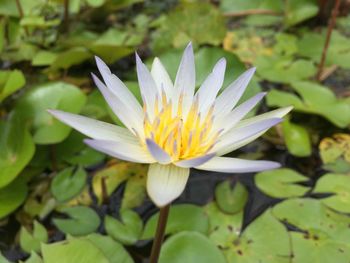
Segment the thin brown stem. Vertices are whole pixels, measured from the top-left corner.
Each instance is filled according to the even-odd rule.
[[[161,208],[160,207],[160,212],[155,237],[152,248],[150,260],[150,263],[157,263],[158,261],[163,240],[168,217],[170,206],[170,204],[169,204],[165,206]]]
[[[63,20],[64,24],[64,29],[67,33],[69,30],[69,0],[64,0],[64,16]]]
[[[21,3],[20,4],[20,0],[16,0],[16,2],[15,0],[17,8],[20,18],[22,19],[24,16],[24,14]],[[29,36],[29,32],[27,27],[24,26],[24,29],[26,36]]]
[[[326,39],[323,49],[321,58],[320,62],[318,66],[318,70],[316,75],[316,79],[320,82],[321,78],[328,50],[332,32],[334,28],[336,21],[336,20],[339,10],[341,0],[336,0],[335,4],[333,8],[331,17],[329,21],[327,32]]]

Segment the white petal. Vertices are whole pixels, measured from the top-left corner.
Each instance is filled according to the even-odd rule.
[[[153,157],[155,159],[161,164],[169,164],[171,161],[171,157],[159,146],[152,140],[150,139],[146,139],[146,144],[148,149],[150,153]]]
[[[283,117],[290,112],[293,108],[292,106],[288,106],[288,107],[281,108],[271,111],[255,116],[241,121],[238,123],[236,127],[241,127],[249,125],[252,123],[266,119],[275,118],[281,118]]]
[[[175,163],[173,163],[177,166],[184,168],[189,168],[201,165],[205,163],[211,159],[215,156],[215,153],[211,153],[203,156],[189,159],[179,161]]]
[[[141,119],[139,115],[135,115],[133,111],[129,111],[127,106],[124,104],[128,103],[122,101],[116,96],[93,74],[92,75],[93,79],[96,85],[99,89],[102,94],[110,107],[117,116],[124,124],[130,131],[134,133],[134,130],[136,130],[139,136],[143,136],[144,132],[143,131],[143,119]]]
[[[223,58],[218,61],[214,67],[212,72],[210,73],[201,86],[196,94],[199,98],[199,112],[203,112],[204,111],[212,105],[219,91],[222,86],[224,79],[226,64],[226,60]]]
[[[224,129],[225,132],[229,131],[229,130],[237,124],[245,115],[249,113],[266,94],[265,92],[262,92],[257,94],[253,97],[241,104],[226,116],[223,117],[219,119],[219,123],[218,123],[214,125],[220,127],[220,129]]]
[[[223,155],[223,152],[232,151],[238,148],[237,145],[240,145],[241,142],[250,138],[261,132],[266,130],[275,125],[284,119],[278,118],[269,119],[258,121],[246,126],[231,129],[230,131],[219,138],[219,142],[213,147],[213,152],[217,152],[218,155]]]
[[[130,144],[126,142],[120,141],[122,142],[117,142],[105,140],[95,140],[85,139],[84,142],[91,147],[99,151],[107,154],[113,157],[123,160],[132,162],[143,163],[154,163],[155,161],[150,154],[141,147],[141,145]]]
[[[214,158],[202,165],[194,168],[202,170],[214,171],[226,173],[240,173],[255,172],[273,169],[279,168],[280,164],[276,162],[268,161],[263,161],[247,160],[235,158],[221,157],[214,157]]]
[[[183,113],[185,117],[190,108],[192,104],[195,87],[195,66],[193,50],[191,42],[189,43],[185,50],[180,63],[177,73],[174,86],[177,93],[179,94],[184,93],[183,104]]]
[[[48,110],[48,112],[61,121],[82,133],[89,137],[95,139],[117,141],[126,141],[133,144],[138,144],[138,139],[126,129],[121,127],[104,122],[96,120],[83,116],[75,114],[65,112],[57,110]]]
[[[243,120],[237,124],[235,128],[239,128],[246,127],[256,122],[264,120],[271,118],[281,118],[291,111],[293,107],[286,107],[278,109],[277,109],[263,114],[252,117],[248,119]],[[266,132],[269,129],[265,129],[251,137],[245,139],[226,148],[219,151],[218,153],[219,155],[223,155],[228,153],[243,146],[248,144],[256,139]]]
[[[162,207],[170,203],[174,200],[180,196],[185,188],[189,175],[189,168],[182,168],[175,166],[171,164],[167,165],[155,164],[151,164],[149,167],[147,179],[147,192],[151,199],[158,207]]]
[[[251,68],[245,72],[240,76],[221,93],[216,100],[215,103],[214,115],[217,116],[224,115],[228,113],[232,110],[239,100],[243,94],[247,86],[255,71],[255,68]]]
[[[147,107],[147,113],[151,120],[153,120],[154,114],[154,108],[156,97],[160,95],[160,90],[158,90],[157,86],[151,74],[147,68],[142,62],[140,58],[136,52],[136,64],[138,80],[142,97]]]
[[[116,96],[123,102],[128,102],[124,105],[129,109],[127,110],[132,111],[134,112],[142,118],[143,116],[143,111],[141,106],[135,97],[125,85],[116,75],[112,74],[110,70],[106,64],[98,57],[95,57],[97,66],[101,74],[106,85],[113,93]]]
[[[173,96],[174,91],[174,87],[172,82],[168,74],[168,73],[159,59],[159,58],[156,57],[153,62],[151,72],[151,74],[160,92],[163,88],[167,96],[167,98],[172,98]]]

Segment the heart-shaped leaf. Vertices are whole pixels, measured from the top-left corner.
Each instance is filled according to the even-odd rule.
[[[215,197],[218,205],[221,210],[226,213],[233,214],[238,212],[242,210],[244,207],[248,198],[248,192],[244,186],[239,182],[235,184],[233,189],[232,189],[229,181],[224,181],[217,186],[215,190]]]
[[[55,82],[51,83],[47,83],[36,87],[22,97],[19,102],[16,108],[16,113],[20,115],[25,120],[32,124],[31,128],[34,140],[37,144],[49,144],[61,142],[69,135],[71,128],[56,119],[47,112],[47,109],[57,109],[73,113],[77,113],[80,111],[86,100],[84,93],[75,86],[64,82]]]
[[[54,224],[56,225],[59,230],[67,234],[75,236],[80,236],[88,234],[93,232],[97,229],[100,224],[100,219],[94,210],[88,207],[80,206],[74,207],[69,207],[61,209],[60,212],[65,213],[70,217],[67,219],[59,219],[57,218],[53,219]]]
[[[20,245],[23,250],[29,253],[33,251],[38,252],[40,251],[41,243],[47,243],[48,241],[48,235],[47,231],[44,226],[35,220],[34,223],[33,233],[31,234],[26,228],[22,226],[21,228],[20,235]]]

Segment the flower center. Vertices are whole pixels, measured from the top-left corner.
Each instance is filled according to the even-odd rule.
[[[150,138],[156,143],[166,152],[170,155],[173,161],[184,159],[188,159],[204,155],[210,151],[216,142],[220,132],[212,132],[213,114],[214,106],[211,107],[203,119],[199,110],[199,107],[198,97],[196,97],[185,119],[182,113],[182,107],[183,95],[180,95],[176,114],[173,111],[173,106],[171,101],[168,101],[164,92],[160,104],[157,98],[154,109],[155,116],[152,122],[150,120],[145,111],[144,126],[145,138]]]

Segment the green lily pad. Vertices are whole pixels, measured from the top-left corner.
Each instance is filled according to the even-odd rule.
[[[171,11],[167,16],[163,16],[158,25],[158,30],[153,35],[152,48],[159,53],[166,50],[170,47],[181,48],[191,41],[199,45],[204,44],[219,45],[225,36],[226,31],[224,18],[220,12],[213,5],[206,3],[196,4],[198,3],[187,3],[181,4]]]
[[[10,71],[0,71],[0,102],[13,93],[25,85],[26,80],[23,74],[20,70],[14,70]]]
[[[350,52],[349,48],[350,42],[349,38],[343,35],[337,30],[333,30],[328,50],[327,49],[326,66],[329,66],[335,64],[347,69],[350,69]],[[303,56],[309,58],[318,63],[320,60],[322,52],[326,37],[326,29],[322,33],[310,32],[304,33],[302,37],[298,43],[299,53]]]
[[[341,133],[339,134],[335,134],[331,137],[327,137],[322,140],[319,145],[319,152],[325,169],[337,173],[350,173],[350,135]]]
[[[80,236],[92,233],[99,227],[100,223],[100,219],[94,210],[88,207],[80,206],[74,207],[69,207],[61,209],[60,212],[67,214],[70,218],[66,219],[61,219],[57,218],[53,219],[54,224],[56,225],[59,230],[67,234],[75,236]]]
[[[312,151],[312,147],[310,137],[305,127],[301,125],[290,122],[287,118],[282,123],[282,127],[283,135],[285,142],[289,152],[293,155],[299,157],[303,157],[310,156]]]
[[[333,92],[328,88],[315,83],[305,81],[301,82],[293,82],[292,87],[301,97],[287,92],[276,90],[275,89],[268,93],[267,97],[267,102],[269,106],[279,107],[290,106],[290,105],[294,106],[294,110],[312,114],[317,114],[323,116],[337,126],[343,128],[350,124],[350,104],[347,102],[337,98]]]
[[[112,262],[106,256],[101,249],[100,249],[91,242],[85,239],[78,239],[74,238],[69,240],[64,241],[46,245],[47,244],[42,244],[42,249],[41,249],[44,261],[44,262],[57,263],[98,263],[108,263]]]
[[[233,189],[232,189],[229,181],[225,181],[221,183],[215,188],[215,197],[218,205],[221,210],[226,213],[233,214],[238,212],[242,210],[244,207],[247,201],[248,197],[248,192],[246,188],[239,182],[235,184]]]
[[[106,231],[111,237],[125,245],[132,245],[138,240],[141,235],[143,227],[143,223],[139,215],[135,212],[131,210],[121,210],[120,213],[120,221],[116,219],[111,216],[106,215],[104,222]]]
[[[18,178],[11,183],[5,187],[0,189],[0,219],[6,216],[18,208],[25,200],[27,195],[28,189],[27,185],[26,185],[25,181],[20,178]]]
[[[34,223],[33,233],[31,234],[26,228],[22,226],[21,228],[20,235],[20,245],[23,250],[29,253],[33,252],[31,251],[39,252],[41,247],[41,243],[47,243],[48,241],[48,235],[47,231],[44,226],[35,220]]]
[[[261,191],[270,196],[277,198],[288,198],[293,197],[300,196],[304,195],[308,190],[309,192],[309,187],[295,184],[297,183],[304,182],[308,181],[308,178],[304,176],[299,173],[287,168],[283,168],[281,169],[277,169],[269,171],[258,173],[255,177],[255,182],[257,186]]]
[[[29,162],[32,158],[34,154],[35,150],[35,146],[33,140],[26,127],[23,127],[23,124],[20,119],[13,115],[5,122],[0,120],[0,168],[1,172],[0,179],[0,189],[8,185],[16,178]]]
[[[197,232],[193,232],[185,231],[186,232],[181,232],[172,236],[167,240],[163,246],[160,254],[159,263],[195,263],[199,262],[204,263],[210,263],[214,262],[219,263],[225,263],[226,261],[223,255],[213,242],[205,236]]]
[[[253,221],[242,233],[236,233],[232,231],[226,234],[225,238],[221,238],[220,242],[216,243],[224,254],[228,263],[268,262],[271,263],[286,263],[290,262],[291,257],[290,242],[288,233],[283,225],[271,215],[271,211],[269,210]],[[216,242],[220,239],[216,238]]]
[[[286,2],[285,3],[285,24],[288,26],[292,26],[315,16],[316,16],[319,10],[317,0],[291,0]]]
[[[123,246],[115,241],[110,237],[106,236],[103,236],[99,234],[93,233],[83,238],[87,240],[88,240],[96,246],[96,247],[100,249],[109,261],[107,262],[114,263],[133,263],[134,261]]]
[[[320,201],[327,206],[337,211],[345,213],[350,213],[350,176],[342,174],[326,174],[321,177],[318,181],[313,191],[315,193],[331,193],[335,194],[329,197],[323,198]]]
[[[81,167],[77,168],[75,171],[73,166],[58,173],[54,178],[51,185],[51,191],[53,195],[58,201],[63,202],[67,201],[73,198],[79,194],[83,189],[86,183],[87,175],[86,171]]]
[[[316,68],[313,62],[308,60],[303,59],[299,59],[295,60],[292,56],[286,56],[275,54],[271,56],[261,56],[256,59],[256,63],[257,71],[258,75],[265,79],[273,82],[286,83],[293,83],[293,82],[307,79],[315,75],[316,71]]]
[[[350,250],[349,242],[350,238],[350,230],[349,228],[350,218],[344,215],[335,212],[328,208],[319,201],[312,199],[289,199],[279,204],[273,208],[273,213],[277,218],[302,230],[305,233],[295,232],[291,232],[293,255],[294,262],[304,262],[309,263],[314,262],[327,263],[338,262],[345,263],[349,260]]]
[[[122,183],[130,179],[131,181],[127,183],[126,190],[125,188],[122,204],[122,208],[132,208],[137,206],[142,203],[145,196],[145,179],[147,172],[147,167],[146,165],[130,163],[126,162],[119,162],[97,172],[93,178],[92,186],[94,192],[98,199],[99,203],[102,203],[103,199],[103,181],[106,187],[106,193],[107,197],[111,195]]]
[[[183,204],[171,206],[165,232],[167,234],[174,234],[183,231],[193,231],[202,233],[207,235],[209,224],[208,218],[207,216],[202,208],[198,206],[190,204]],[[159,211],[155,214],[150,217],[146,223],[141,239],[150,239],[154,237],[159,216]]]
[[[48,83],[35,87],[21,98],[16,108],[16,113],[20,115],[25,120],[30,123],[35,143],[40,144],[49,144],[61,142],[69,135],[71,128],[57,120],[46,111],[48,109],[57,109],[73,113],[79,113],[86,100],[86,95],[74,85],[62,82],[54,82],[52,83]]]

